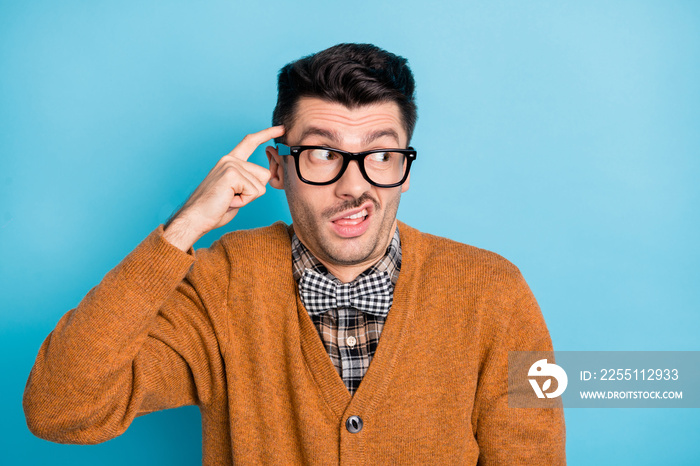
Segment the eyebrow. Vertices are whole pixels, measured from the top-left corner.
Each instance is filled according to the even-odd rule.
[[[338,132],[315,127],[309,127],[303,131],[300,140],[303,141],[310,136],[319,136],[329,140],[335,144],[340,142],[341,138]],[[367,135],[363,140],[363,145],[368,145],[378,139],[385,137],[392,137],[398,145],[399,139],[398,133],[392,129],[381,129],[383,130],[378,130]]]
[[[363,141],[363,145],[368,145],[375,141],[375,140],[379,139],[383,137],[389,137],[393,138],[398,145],[399,139],[398,133],[392,129],[385,129],[383,130],[379,130],[367,135]]]

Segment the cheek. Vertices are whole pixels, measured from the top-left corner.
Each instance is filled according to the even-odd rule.
[[[291,210],[295,211],[297,215],[309,218],[319,215],[327,207],[326,203],[332,194],[325,193],[323,189],[305,184],[299,181],[296,176],[285,176],[285,189],[288,202]]]
[[[332,198],[332,193],[320,187],[315,187],[306,185],[306,189],[300,190],[302,201],[309,211],[309,215],[320,216],[322,212],[323,212],[331,206],[330,201]]]
[[[395,188],[396,190],[383,196],[379,198],[384,210],[386,215],[393,214],[400,200],[401,193],[399,188]]]
[[[300,182],[292,165],[288,165],[284,171],[284,176],[285,192],[290,206],[293,204],[297,204],[303,200],[303,183]]]

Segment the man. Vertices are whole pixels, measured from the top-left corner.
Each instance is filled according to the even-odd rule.
[[[416,120],[413,77],[405,60],[371,45],[341,44],[285,66],[280,72],[278,101],[272,127],[246,137],[231,153],[221,159],[170,222],[159,227],[100,282],[75,309],[66,314],[42,346],[26,387],[24,405],[29,427],[37,435],[57,442],[96,443],[121,435],[137,415],[193,403],[201,407],[203,431],[204,464],[560,464],[564,462],[564,425],[560,409],[514,409],[507,406],[507,353],[514,350],[551,350],[550,338],[534,298],[516,268],[495,254],[419,232],[395,220],[400,197],[409,187],[411,164],[417,153],[408,146]],[[285,190],[294,223],[226,234],[208,249],[195,252],[191,248],[202,235],[231,221],[240,209],[264,194],[266,184]],[[267,148],[269,170],[246,161],[256,147],[274,137],[278,144]]]

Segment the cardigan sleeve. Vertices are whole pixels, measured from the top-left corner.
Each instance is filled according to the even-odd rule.
[[[163,238],[163,227],[159,226],[95,287],[85,297],[76,308],[65,314],[42,344],[26,385],[23,402],[28,427],[37,436],[54,442],[89,444],[103,442],[123,433],[136,416],[153,411],[187,405],[207,403],[217,380],[223,373],[217,338],[207,307],[216,306],[226,291],[216,289],[215,284],[196,279],[207,274],[197,273],[198,268],[216,268],[219,274],[228,274],[225,255],[216,245],[197,258],[174,247]]]
[[[519,271],[514,266],[515,272],[509,274],[499,285],[497,307],[501,308],[503,320],[497,325],[498,330],[483,364],[476,395],[475,412],[477,419],[476,435],[480,453],[478,465],[530,465],[534,464],[565,465],[565,430],[563,409],[560,402],[553,400],[548,408],[517,408],[508,406],[508,352],[513,351],[552,351],[552,343],[541,312],[533,295]],[[523,381],[529,391],[528,381]]]

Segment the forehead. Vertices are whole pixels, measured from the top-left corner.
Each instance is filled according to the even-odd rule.
[[[398,105],[394,102],[383,102],[359,107],[349,108],[337,102],[329,102],[318,98],[304,97],[299,99],[296,108],[293,122],[287,133],[287,139],[290,144],[314,144],[318,142],[331,142],[356,147],[374,141],[405,145],[407,139]]]

